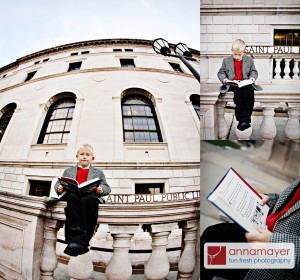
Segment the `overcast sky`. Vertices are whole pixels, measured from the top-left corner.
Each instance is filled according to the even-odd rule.
[[[64,44],[88,40],[118,38],[128,38],[152,40],[161,37],[175,44],[181,42],[186,43],[189,47],[200,50],[200,0],[194,0],[0,0],[1,15],[0,20],[0,67],[13,62],[17,59],[34,52]]]

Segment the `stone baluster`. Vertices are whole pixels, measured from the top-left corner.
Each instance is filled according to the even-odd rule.
[[[217,105],[217,111],[218,129],[218,138],[221,139],[226,139],[229,129],[228,125],[225,118],[225,108],[226,102],[224,101],[218,101],[216,105]]]
[[[168,243],[168,238],[172,230],[176,228],[177,223],[169,223],[167,224],[153,224],[147,228],[152,238],[152,251],[151,255],[149,259],[145,265],[144,271],[146,279],[151,280],[160,280],[165,278],[169,272],[170,266],[166,250]]]
[[[51,280],[53,279],[54,271],[56,268],[58,263],[56,253],[56,251],[57,231],[63,226],[64,222],[56,220],[47,219],[45,220],[44,229],[44,241],[42,253],[40,271],[41,269],[41,278],[39,279],[46,280]]]
[[[281,71],[280,65],[281,59],[274,59],[274,60],[276,63],[275,69],[274,72],[275,70],[275,75],[274,79],[281,79],[280,73]]]
[[[293,72],[294,74],[293,79],[298,80],[296,79],[300,79],[299,74],[299,59],[294,59],[294,67]]]
[[[292,78],[289,76],[290,70],[290,63],[291,59],[285,59],[285,64],[284,73],[285,73],[284,78],[285,80],[289,80]]]
[[[289,118],[287,123],[286,124],[285,129],[285,133],[288,139],[296,140],[300,139],[300,126],[299,119],[300,107],[299,103],[289,103],[288,106],[288,112]]]
[[[122,225],[119,226],[115,225],[109,225],[110,231],[113,238],[113,254],[111,259],[106,269],[105,274],[108,280],[123,280],[130,279],[132,272],[132,267],[131,262],[129,257],[130,241],[133,236],[139,225],[130,225],[126,226]]]
[[[191,279],[192,274],[195,268],[196,258],[196,243],[197,225],[198,221],[194,220],[190,221],[186,221],[181,224],[182,229],[183,227],[183,232],[184,248],[181,255],[178,266],[178,280]]]
[[[275,126],[274,116],[275,112],[274,110],[277,106],[277,104],[271,103],[264,103],[262,104],[263,110],[263,116],[264,114],[263,120],[260,127],[260,133],[262,137],[262,139],[267,140],[271,140],[275,138],[277,131],[276,124]]]

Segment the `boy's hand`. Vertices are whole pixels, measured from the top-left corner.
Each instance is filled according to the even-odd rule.
[[[96,194],[100,194],[103,193],[103,190],[101,186],[100,186],[96,188]]]
[[[256,79],[254,77],[250,77],[250,80],[254,81],[252,82],[255,83]]]
[[[58,194],[61,194],[64,190],[63,186],[59,185],[61,186],[58,186],[57,190]]]
[[[225,82],[229,81],[228,80],[226,77],[223,81],[224,85],[225,83]]]
[[[256,225],[254,225],[255,229],[259,232],[257,233],[246,233],[245,235],[249,243],[250,242],[270,242],[271,236],[272,234],[273,233],[266,229],[264,229]]]
[[[260,203],[261,206],[265,205],[268,201],[269,203],[270,197],[266,195],[262,195],[262,199]]]

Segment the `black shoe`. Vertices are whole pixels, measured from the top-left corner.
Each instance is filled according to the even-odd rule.
[[[250,123],[244,122],[239,122],[238,126],[237,124],[237,129],[241,131],[243,131],[249,128],[250,127],[251,127]]]
[[[76,256],[84,254],[88,252],[89,250],[87,246],[83,246],[82,244],[78,243],[70,243],[66,248],[64,251],[65,254],[72,256]]]

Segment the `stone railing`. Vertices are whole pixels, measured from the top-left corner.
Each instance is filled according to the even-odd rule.
[[[199,221],[200,211],[200,191],[177,194],[172,201],[165,200],[140,203],[132,203],[128,198],[128,203],[109,203],[100,205],[98,223],[108,225],[110,233],[113,239],[113,254],[105,272],[107,279],[130,279],[132,272],[132,268],[129,256],[130,240],[140,225],[149,232],[152,239],[152,252],[144,268],[144,274],[147,279],[164,279],[168,273],[170,268],[166,251],[169,235],[176,226],[182,227],[182,249],[178,267],[178,279],[199,279],[199,269],[200,264],[199,253],[200,225]],[[28,280],[47,279],[52,279],[58,263],[56,252],[57,231],[64,226],[65,217],[64,212],[65,202],[59,202],[49,208],[45,199],[30,196],[18,195],[6,192],[0,192],[0,245],[1,249],[0,262],[0,275],[6,279],[24,279]],[[71,257],[68,266],[69,276],[73,279],[88,279],[94,271],[90,252],[77,257]]]
[[[299,54],[274,54],[273,57],[273,79],[278,80],[299,81],[300,78],[299,73],[299,63],[300,61]]]
[[[300,139],[300,125],[299,121],[300,103],[300,92],[295,86],[288,85],[284,86],[263,86],[264,90],[255,94],[255,101],[259,103],[263,111],[263,118],[259,130],[260,135],[262,139],[270,140],[276,138],[277,130],[274,117],[276,108],[278,108],[280,103],[285,103],[288,109],[288,120],[285,125],[284,132],[287,139],[297,140]],[[224,139],[228,138],[229,128],[225,118],[225,107],[228,102],[233,102],[233,93],[229,92],[225,94],[221,94],[218,92],[212,92],[210,93],[201,93],[200,105],[201,139],[205,140]],[[236,130],[236,134],[239,140],[246,140],[250,139],[252,132],[252,127],[242,132],[243,131]]]

